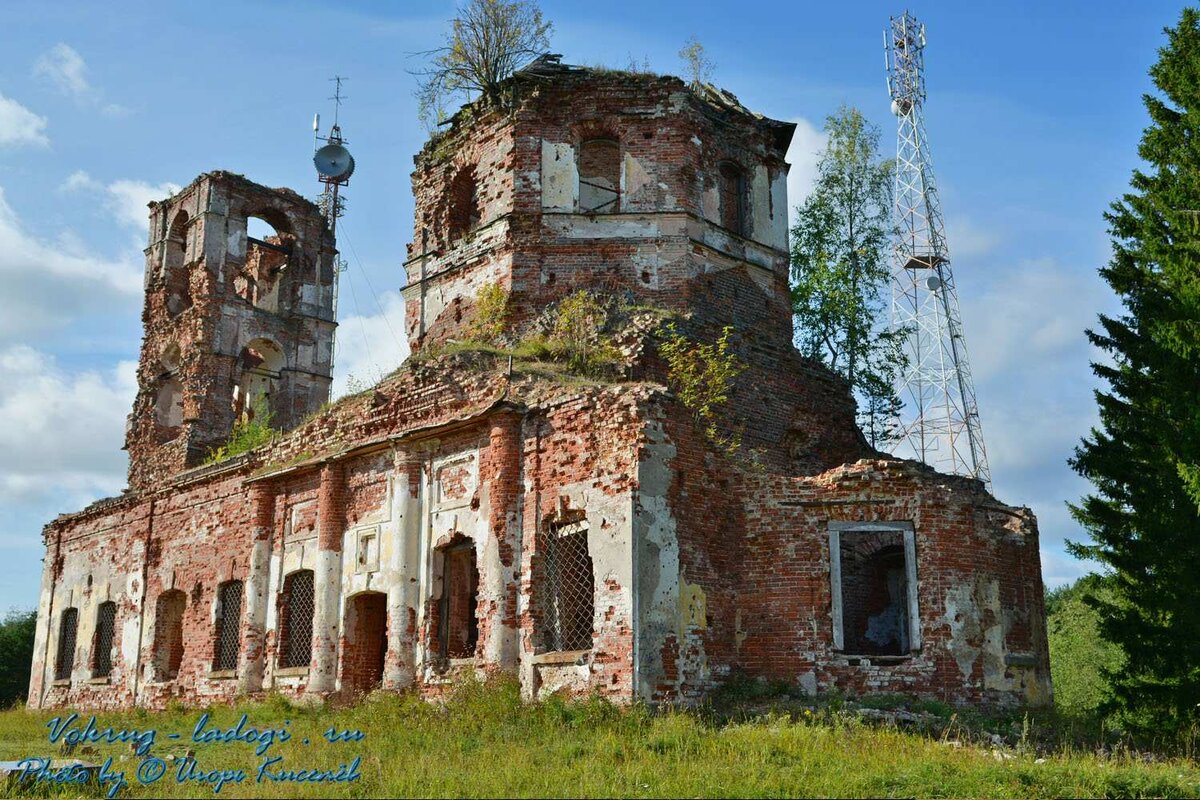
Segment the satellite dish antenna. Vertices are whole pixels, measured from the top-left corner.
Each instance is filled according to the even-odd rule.
[[[342,144],[330,143],[317,150],[313,157],[313,161],[317,171],[322,177],[337,181],[345,181],[353,174],[355,167],[354,159],[346,148]]]
[[[929,275],[926,280],[926,285],[930,291],[936,291],[942,286],[942,279],[937,275]]]

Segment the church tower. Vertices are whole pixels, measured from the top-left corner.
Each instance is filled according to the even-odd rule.
[[[235,174],[217,171],[202,175],[170,199],[152,203],[145,272],[144,335],[138,369],[138,394],[127,426],[126,445],[130,457],[129,484],[141,490],[204,462],[213,450],[226,442],[237,420],[270,413],[270,426],[286,431],[329,400],[334,328],[335,242],[318,207],[289,189],[268,189]]]

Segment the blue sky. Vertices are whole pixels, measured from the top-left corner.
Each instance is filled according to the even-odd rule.
[[[404,357],[400,265],[412,230],[409,172],[426,133],[416,120],[410,53],[434,47],[455,9],[452,2],[302,2],[110,3],[7,0],[0,50],[0,494],[0,609],[37,603],[43,522],[124,487],[123,428],[135,389],[133,369],[139,346],[145,204],[212,168],[241,172],[259,182],[317,195],[310,159],[312,114],[330,119],[331,74],[349,75],[342,123],[358,165],[338,239],[351,268],[342,278],[335,391],[388,371]],[[1110,254],[1102,212],[1126,188],[1146,118],[1139,98],[1151,88],[1146,72],[1182,6],[1176,3],[1017,2],[1000,9],[959,2],[931,2],[912,9],[927,25],[928,124],[996,494],[1009,503],[1031,505],[1040,517],[1046,583],[1057,586],[1088,569],[1064,554],[1063,539],[1083,537],[1063,505],[1087,489],[1064,462],[1095,418],[1085,327],[1117,304],[1095,272]],[[612,1],[598,4],[542,3],[554,25],[553,49],[571,63],[622,67],[635,60],[661,72],[679,72],[678,49],[694,34],[716,64],[714,79],[758,112],[798,122],[790,184],[795,204],[810,184],[823,119],[843,103],[857,106],[882,129],[885,154],[895,145],[883,74],[882,28],[902,7],[876,3],[749,2],[726,4]]]

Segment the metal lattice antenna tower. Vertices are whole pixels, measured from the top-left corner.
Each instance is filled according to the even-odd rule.
[[[949,257],[939,196],[935,182],[922,108],[926,97],[923,56],[926,30],[908,11],[898,17],[892,17],[884,38],[891,108],[898,121],[895,204],[899,233],[892,276],[892,330],[904,331],[904,350],[910,362],[898,381],[898,393],[905,404],[899,422],[901,435],[894,450],[897,455],[915,458],[941,471],[974,477],[990,486],[990,475],[963,335],[961,317]]]

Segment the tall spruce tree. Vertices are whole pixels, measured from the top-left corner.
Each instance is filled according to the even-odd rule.
[[[859,404],[859,423],[873,447],[884,448],[897,437],[895,422],[901,404],[893,388],[904,363],[901,335],[886,329],[884,293],[890,282],[889,249],[894,228],[891,221],[893,162],[879,158],[879,132],[855,109],[844,106],[826,120],[827,145],[818,162],[817,177],[813,191],[797,211],[797,220],[792,229],[792,299],[798,349],[809,357],[816,358],[848,380]]]
[[[1151,120],[1138,148],[1147,168],[1133,172],[1130,191],[1106,213],[1113,241],[1113,260],[1100,272],[1123,302],[1124,313],[1117,317],[1099,316],[1099,328],[1087,334],[1112,360],[1093,364],[1093,371],[1108,387],[1096,393],[1101,424],[1077,447],[1071,466],[1094,485],[1094,491],[1071,509],[1094,543],[1071,545],[1075,555],[1097,559],[1111,569],[1114,595],[1090,600],[1100,610],[1103,634],[1122,648],[1128,660],[1114,680],[1108,709],[1121,711],[1132,726],[1147,733],[1179,732],[1200,722],[1200,387],[1200,64],[1200,12],[1187,8],[1175,28],[1165,30],[1168,40],[1150,74],[1160,94],[1143,98]]]

